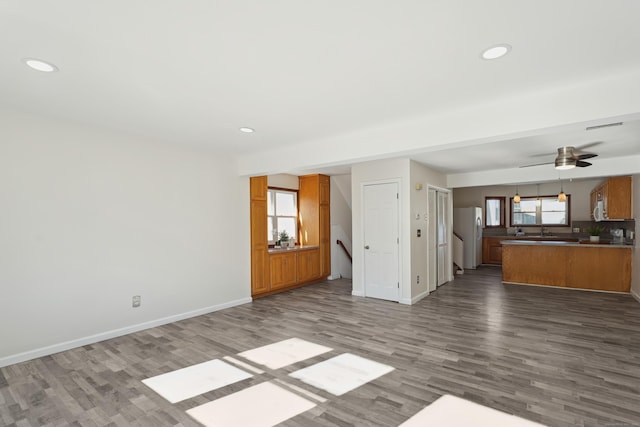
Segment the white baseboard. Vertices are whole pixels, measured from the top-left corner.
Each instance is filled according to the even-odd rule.
[[[404,298],[399,301],[400,304],[412,305],[416,303],[420,300],[429,295],[429,291],[428,289],[415,296],[410,299],[404,299]]]
[[[56,344],[0,358],[0,367],[3,367],[33,359],[53,354],[86,345],[125,335],[147,329],[182,320],[206,314],[228,308],[252,302],[252,298],[248,297],[188,312],[170,316],[146,322],[100,333]]]
[[[352,296],[356,296],[363,297],[365,296],[363,291],[360,291],[352,290]]]
[[[640,302],[640,293],[637,292],[632,289],[631,288],[630,292],[633,297],[639,302]]]

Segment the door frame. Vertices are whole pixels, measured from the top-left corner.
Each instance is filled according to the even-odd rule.
[[[362,238],[362,243],[364,246],[365,232],[365,200],[364,193],[365,187],[369,185],[392,184],[396,184],[398,193],[398,237],[399,241],[398,246],[398,277],[399,283],[398,294],[396,302],[403,301],[405,283],[404,276],[404,265],[403,261],[404,245],[404,241],[402,233],[403,229],[403,217],[402,200],[403,202],[402,181],[401,177],[400,178],[386,179],[367,181],[360,182],[360,204],[361,208],[360,217],[360,231]],[[361,249],[360,262],[360,273],[363,280],[362,296],[366,296],[365,252]]]
[[[448,193],[448,206],[447,213],[448,234],[447,257],[447,261],[445,264],[445,273],[448,282],[454,280],[452,264],[453,256],[452,249],[453,227],[453,190],[430,184],[427,184],[427,190],[432,189],[436,191],[436,204],[437,202],[437,192],[441,192]],[[430,217],[429,221],[433,220]],[[428,195],[427,197],[427,204],[428,202]],[[427,266],[428,264],[428,257],[427,259]],[[431,236],[427,237],[431,239]]]

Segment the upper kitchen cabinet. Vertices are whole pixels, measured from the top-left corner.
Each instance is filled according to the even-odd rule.
[[[590,196],[591,220],[597,220],[594,216],[594,211],[601,201],[602,220],[611,220],[632,219],[632,177],[628,176],[622,176],[620,177],[612,177],[592,190]]]
[[[314,175],[299,176],[299,220],[300,226],[298,240],[303,246],[318,245],[320,252],[320,272],[322,277],[326,277],[330,275],[331,271],[330,218],[330,180],[329,176],[316,174]]]

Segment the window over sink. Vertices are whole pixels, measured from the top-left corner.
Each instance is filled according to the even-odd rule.
[[[570,226],[570,204],[571,198],[568,194],[566,202],[559,202],[556,194],[552,196],[547,196],[521,197],[520,203],[514,203],[513,198],[510,198],[510,202],[511,212],[510,219],[511,226]]]

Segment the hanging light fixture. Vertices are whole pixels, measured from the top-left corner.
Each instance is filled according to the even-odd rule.
[[[518,193],[518,184],[516,187],[516,193],[513,199],[514,203],[520,203],[521,199],[520,195]]]
[[[564,193],[563,189],[562,182],[559,177],[559,179],[561,184],[561,191],[558,195],[558,199],[557,197],[558,202],[565,202],[567,201],[567,197],[566,193]]]

